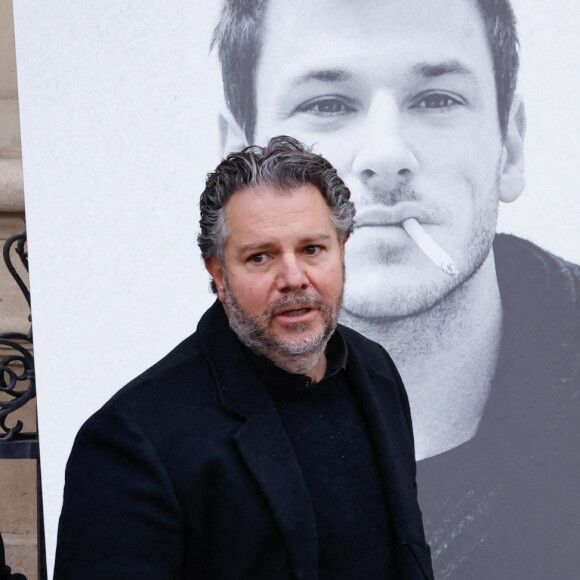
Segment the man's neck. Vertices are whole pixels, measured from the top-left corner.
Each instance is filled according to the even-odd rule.
[[[476,433],[488,396],[495,369],[501,334],[501,305],[492,252],[484,265],[456,291],[430,310],[413,317],[395,320],[362,320],[345,314],[343,322],[383,345],[394,359],[405,384],[410,402],[413,420],[417,460],[442,453],[471,439]]]
[[[324,378],[327,364],[327,360],[323,350],[317,350],[316,352],[299,355],[282,355],[278,353],[268,352],[261,352],[262,355],[269,359],[282,369],[295,374],[302,374],[310,377],[312,382],[318,382]]]

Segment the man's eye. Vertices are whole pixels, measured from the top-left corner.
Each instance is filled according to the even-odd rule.
[[[267,259],[267,255],[264,253],[258,253],[260,254],[255,254],[249,257],[249,261],[252,263],[260,264],[265,262]]]
[[[304,249],[304,253],[308,255],[314,255],[318,254],[321,250],[321,247],[317,245],[309,245]]]
[[[432,93],[423,97],[415,106],[416,108],[439,109],[451,108],[453,106],[462,104],[460,100],[451,96],[451,95],[443,93]]]
[[[343,98],[333,97],[326,97],[324,98],[318,98],[306,102],[297,107],[296,111],[300,113],[309,113],[321,116],[327,116],[342,115],[354,111],[355,107],[348,101]]]

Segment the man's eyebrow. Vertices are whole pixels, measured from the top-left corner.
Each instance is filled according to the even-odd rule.
[[[418,75],[428,78],[434,78],[449,75],[457,75],[475,78],[476,76],[472,70],[459,61],[454,60],[453,60],[434,63],[419,63],[413,66],[413,72]]]
[[[329,234],[325,234],[321,233],[319,234],[314,234],[301,239],[301,243],[304,244],[309,244],[319,242],[323,242],[327,241],[333,237]]]
[[[256,242],[258,243],[244,244],[238,247],[237,251],[241,254],[249,253],[259,251],[267,251],[278,248],[278,244],[274,242]],[[330,234],[321,233],[319,234],[314,234],[301,238],[299,241],[301,245],[307,245],[319,242],[325,242],[332,238]]]
[[[249,253],[259,251],[261,252],[270,250],[276,247],[276,244],[272,242],[256,242],[258,243],[247,244],[243,244],[238,247],[237,251],[241,254]]]

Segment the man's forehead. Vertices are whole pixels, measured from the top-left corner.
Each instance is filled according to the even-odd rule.
[[[234,214],[255,218],[260,216],[269,204],[279,208],[280,213],[288,210],[288,204],[281,203],[284,199],[293,198],[298,198],[296,207],[301,208],[313,203],[328,206],[320,189],[310,182],[287,185],[265,182],[246,186],[232,193],[225,205],[226,218]],[[240,222],[242,229],[246,224]]]
[[[292,187],[288,187],[265,184],[247,187],[236,192],[229,199],[225,207],[226,218],[230,234],[236,234],[236,238],[243,238],[246,244],[263,244],[265,239],[253,239],[257,234],[259,238],[265,230],[268,236],[282,234],[288,229],[300,225],[304,231],[300,234],[303,239],[316,233],[319,238],[324,229],[332,224],[329,207],[320,190],[312,184],[306,183]]]

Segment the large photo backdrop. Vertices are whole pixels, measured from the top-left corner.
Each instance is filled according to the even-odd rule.
[[[410,200],[424,208],[423,221],[447,220],[453,227],[429,230],[458,262],[460,274],[454,283],[418,254],[409,262],[384,241],[367,243],[361,226],[347,245],[347,273],[356,272],[347,288],[345,321],[383,344],[394,356],[410,394],[417,446],[419,493],[437,579],[574,578],[579,565],[580,517],[578,443],[579,272],[580,252],[575,158],[580,148],[580,109],[575,105],[580,76],[575,58],[580,8],[568,0],[549,6],[539,0],[513,1],[521,47],[521,70],[511,116],[504,116],[504,149],[498,166],[490,145],[501,128],[497,109],[482,106],[497,97],[490,41],[474,1],[436,0],[453,18],[432,6],[412,9],[411,3],[371,1],[327,3],[273,2],[263,18],[250,1],[237,3],[252,24],[260,60],[244,60],[242,51],[220,47],[228,98],[225,103],[217,48],[210,54],[211,37],[220,13],[218,2],[89,1],[78,4],[32,1],[14,5],[22,133],[47,551],[51,570],[66,462],[77,429],[110,396],[194,330],[197,320],[213,300],[196,244],[199,196],[207,173],[229,149],[281,133],[293,134],[330,158],[348,182],[363,223],[366,209],[393,207]],[[495,256],[473,249],[474,239],[490,238],[495,230],[515,235],[495,238]],[[480,37],[479,52],[458,51],[457,30],[470,39]],[[419,293],[411,306],[412,291],[426,284],[443,288],[441,297]],[[501,336],[485,334],[486,324],[494,316],[502,318]],[[234,15],[221,23],[225,39],[234,36],[238,22]],[[469,114],[480,107],[488,116],[464,131]],[[481,273],[495,281],[494,267],[499,282],[472,290]],[[503,311],[489,313],[486,306],[499,291]],[[426,55],[442,54],[438,69],[425,67]],[[408,188],[387,185],[393,175],[406,176]],[[501,200],[496,229],[493,200]],[[501,8],[496,19],[509,19]],[[468,414],[468,425],[456,420]]]

